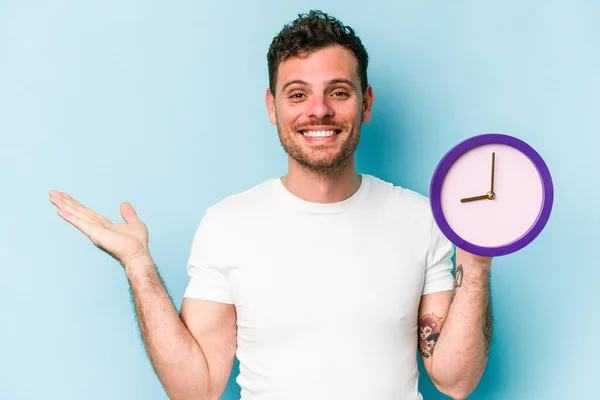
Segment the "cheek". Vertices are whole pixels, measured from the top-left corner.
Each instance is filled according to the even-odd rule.
[[[357,110],[352,106],[348,105],[349,106],[344,105],[340,106],[334,108],[333,120],[341,125],[352,125],[358,123],[360,119],[360,114],[357,114]]]
[[[294,130],[295,126],[300,125],[299,121],[301,120],[301,115],[297,111],[291,110],[282,110],[277,113],[277,122],[283,127],[287,130]]]
[[[350,121],[356,121],[361,119],[362,115],[362,108],[358,106],[356,102],[352,101],[351,101],[339,106],[336,112],[339,116],[343,116],[345,120]]]

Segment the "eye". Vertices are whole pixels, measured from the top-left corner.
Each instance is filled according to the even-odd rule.
[[[300,93],[295,93],[291,95],[290,98],[294,99],[298,99],[302,97],[300,96],[304,96],[304,94]]]
[[[338,92],[334,92],[334,95],[337,97],[346,97],[349,95],[345,92],[341,91],[336,91]]]

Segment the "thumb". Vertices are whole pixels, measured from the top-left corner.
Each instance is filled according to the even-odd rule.
[[[125,202],[121,204],[120,209],[121,215],[125,222],[129,223],[136,222],[140,221],[140,220],[132,206],[129,202]]]

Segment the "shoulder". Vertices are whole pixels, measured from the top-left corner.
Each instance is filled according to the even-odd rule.
[[[221,223],[247,220],[258,213],[260,209],[268,207],[268,203],[272,200],[273,188],[275,177],[261,182],[241,191],[226,196],[211,205],[206,209],[204,218]]]
[[[424,219],[428,220],[432,217],[430,205],[428,197],[412,189],[392,183],[371,175],[365,175],[370,182],[372,197],[382,204],[388,212],[398,212],[404,214],[409,214],[419,219]]]
[[[269,179],[242,191],[227,195],[223,197],[218,201],[208,206],[201,214],[200,220],[197,223],[194,238],[194,244],[199,243],[210,242],[212,247],[218,247],[221,242],[229,242],[243,238],[244,233],[247,233],[249,227],[257,227],[257,220],[261,218],[259,210],[265,207],[267,202],[271,197],[273,179]]]

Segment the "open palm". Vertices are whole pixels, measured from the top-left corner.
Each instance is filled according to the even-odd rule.
[[[102,216],[85,207],[66,193],[50,190],[50,200],[58,209],[58,215],[82,232],[99,248],[111,255],[123,265],[132,259],[148,253],[148,232],[146,226],[138,217],[132,206],[128,203],[121,203],[120,211],[125,223],[115,224]]]

